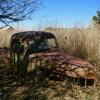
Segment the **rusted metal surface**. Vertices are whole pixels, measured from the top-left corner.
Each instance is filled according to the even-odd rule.
[[[57,43],[56,40],[55,36],[51,33],[47,32],[29,31],[30,32],[25,32],[17,33],[12,36],[11,43],[11,55],[12,59],[14,62],[14,66],[16,65],[22,67],[24,66],[19,65],[26,62],[26,59],[29,62],[27,66],[26,67],[28,68],[26,68],[28,72],[32,71],[37,68],[42,69],[49,70],[57,74],[67,76],[74,78],[78,78],[91,79],[95,79],[95,74],[93,65],[92,65],[88,62],[78,58],[76,58],[65,53],[61,52],[60,51]],[[54,39],[56,43],[55,42],[56,46],[57,47],[53,47],[48,49],[44,49],[37,52],[38,51],[31,52],[32,50],[32,48],[30,52],[29,40],[34,40],[35,37],[38,37],[40,41],[39,43],[43,42],[41,40],[41,39],[43,40],[50,39]],[[20,50],[16,50],[16,45],[16,44],[20,44],[20,45],[17,49],[20,48]],[[17,55],[17,62],[16,60],[16,56],[14,55]],[[23,48],[21,47],[20,46],[23,46]],[[36,45],[39,46],[39,44]],[[20,51],[22,52],[19,52]],[[22,62],[23,61],[25,62]],[[19,63],[20,61],[20,64]]]
[[[54,72],[58,74],[71,77],[76,78],[92,79],[95,79],[95,75],[93,70],[94,68],[92,67],[94,66],[89,63],[80,59],[74,57],[64,53],[56,52],[49,52],[51,53],[47,52],[49,53],[38,53],[34,55],[34,54],[29,56],[29,59],[32,63],[32,59],[34,62],[35,57],[37,61],[36,62],[35,66],[37,66],[41,68],[49,70],[49,69]]]
[[[45,39],[48,38],[55,38],[55,37],[52,33],[48,32],[36,31],[25,31],[27,32],[23,32],[15,33],[12,37],[12,42],[14,40],[15,41],[16,40],[21,41],[19,40],[23,41],[27,39],[31,39],[35,37],[39,37],[39,36]]]

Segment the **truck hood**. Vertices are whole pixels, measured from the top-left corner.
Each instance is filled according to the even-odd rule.
[[[52,71],[61,75],[63,75],[76,78],[80,78],[91,79],[95,79],[95,76],[94,69],[93,65],[88,62],[78,58],[76,58],[68,54],[60,52],[45,52],[43,53],[36,53],[29,56],[29,60],[31,60],[35,58],[38,58],[38,62],[37,60],[39,66],[41,66],[41,68],[48,69],[52,70]]]
[[[52,62],[57,62],[59,64],[69,64],[78,66],[83,67],[93,68],[93,65],[86,61],[78,58],[76,58],[68,54],[59,52],[52,52],[54,53],[51,52],[49,53],[39,53],[33,54],[29,56],[29,59],[31,59],[35,57],[37,57],[43,59],[43,60],[51,63]]]

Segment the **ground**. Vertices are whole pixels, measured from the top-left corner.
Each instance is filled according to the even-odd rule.
[[[6,51],[1,49],[4,53],[3,52],[0,56],[0,100],[100,100],[100,72],[96,72],[98,76],[95,81],[93,85],[89,86],[80,84],[79,85],[79,80],[77,80],[70,78],[62,76],[56,75],[53,73],[45,71],[35,70],[31,73],[27,73],[26,75],[21,75],[17,73],[13,73],[10,63],[8,59],[9,59],[9,54],[7,57],[7,53],[5,56]],[[81,83],[83,81],[81,80],[80,80]]]
[[[9,68],[7,70],[6,66],[0,66],[2,70],[0,70],[0,100],[100,100],[100,81],[95,81],[94,85],[90,86],[82,86],[77,84],[74,80],[67,78],[52,74],[45,73],[41,71],[38,70],[37,72],[36,69],[33,73],[22,76],[17,74],[13,74]],[[5,70],[2,69],[4,68]]]

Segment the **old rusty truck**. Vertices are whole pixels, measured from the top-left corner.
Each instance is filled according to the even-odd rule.
[[[20,72],[21,69],[23,73],[26,72],[31,72],[35,69],[46,70],[48,71],[49,70],[52,72],[62,76],[74,78],[79,78],[91,80],[95,80],[95,75],[94,66],[88,62],[78,58],[72,56],[63,52],[59,49],[59,46],[57,42],[56,38],[53,34],[49,32],[35,31],[24,31],[26,32],[21,32],[13,34],[12,38],[11,39],[11,43],[10,47],[11,51],[11,59],[14,71],[16,72]]]

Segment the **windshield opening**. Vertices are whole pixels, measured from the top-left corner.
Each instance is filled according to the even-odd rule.
[[[37,38],[29,41],[29,47],[28,45],[30,52],[34,53],[32,52],[35,52],[43,51],[51,49],[56,48],[58,47],[55,39],[53,38],[43,39],[39,39]]]

